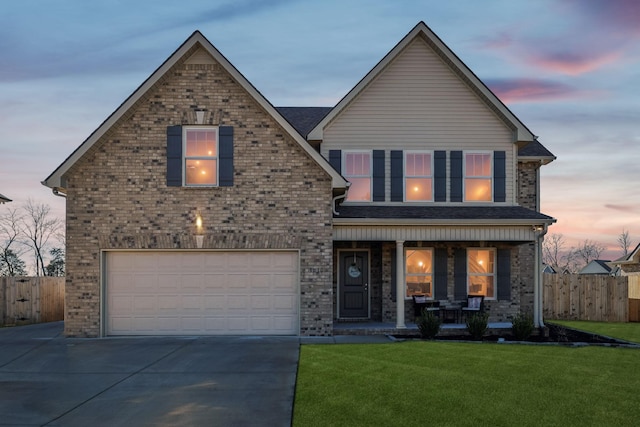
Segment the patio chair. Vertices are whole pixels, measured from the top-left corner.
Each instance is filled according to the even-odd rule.
[[[414,309],[414,315],[416,318],[422,316],[423,309],[429,312],[433,312],[435,315],[439,316],[440,305],[439,301],[428,300],[426,296],[417,295],[413,295]]]
[[[461,308],[463,319],[466,320],[470,316],[476,313],[482,313],[484,310],[484,295],[468,295],[467,300],[463,303]]]

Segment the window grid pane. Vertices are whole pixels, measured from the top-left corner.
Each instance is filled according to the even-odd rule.
[[[432,159],[431,153],[405,153],[405,199],[408,201],[433,201]]]
[[[425,295],[431,298],[433,297],[432,275],[433,275],[433,249],[407,249],[405,255],[405,261],[406,269],[405,273],[406,281],[406,297],[410,297],[414,295]]]
[[[484,295],[486,298],[495,299],[495,251],[492,249],[470,249],[467,251],[468,259],[468,293],[475,295]]]
[[[217,128],[191,128],[185,130],[184,137],[184,185],[191,186],[214,186],[218,185],[218,180],[217,176],[218,172],[217,157],[218,153],[217,138]]]
[[[371,201],[371,154],[368,152],[345,153],[345,162],[344,177],[351,183],[346,201]]]

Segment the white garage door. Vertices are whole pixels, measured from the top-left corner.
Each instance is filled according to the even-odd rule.
[[[297,335],[299,331],[298,324],[298,252],[162,252],[146,251],[142,252],[108,252],[106,256],[106,335]]]

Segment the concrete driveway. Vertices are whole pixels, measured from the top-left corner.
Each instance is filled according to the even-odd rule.
[[[298,337],[164,337],[83,339],[63,338],[63,322],[0,329],[0,425],[95,426],[170,426],[184,425],[207,426],[290,426],[300,342]]]

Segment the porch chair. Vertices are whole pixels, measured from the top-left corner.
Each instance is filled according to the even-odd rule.
[[[440,305],[439,301],[428,300],[426,296],[418,295],[413,295],[414,309],[414,315],[416,318],[422,316],[423,309],[429,312],[433,312],[437,316],[439,316]]]
[[[484,295],[468,295],[466,301],[462,303],[462,307],[461,309],[463,320],[466,320],[470,316],[476,313],[480,313],[484,312]]]

